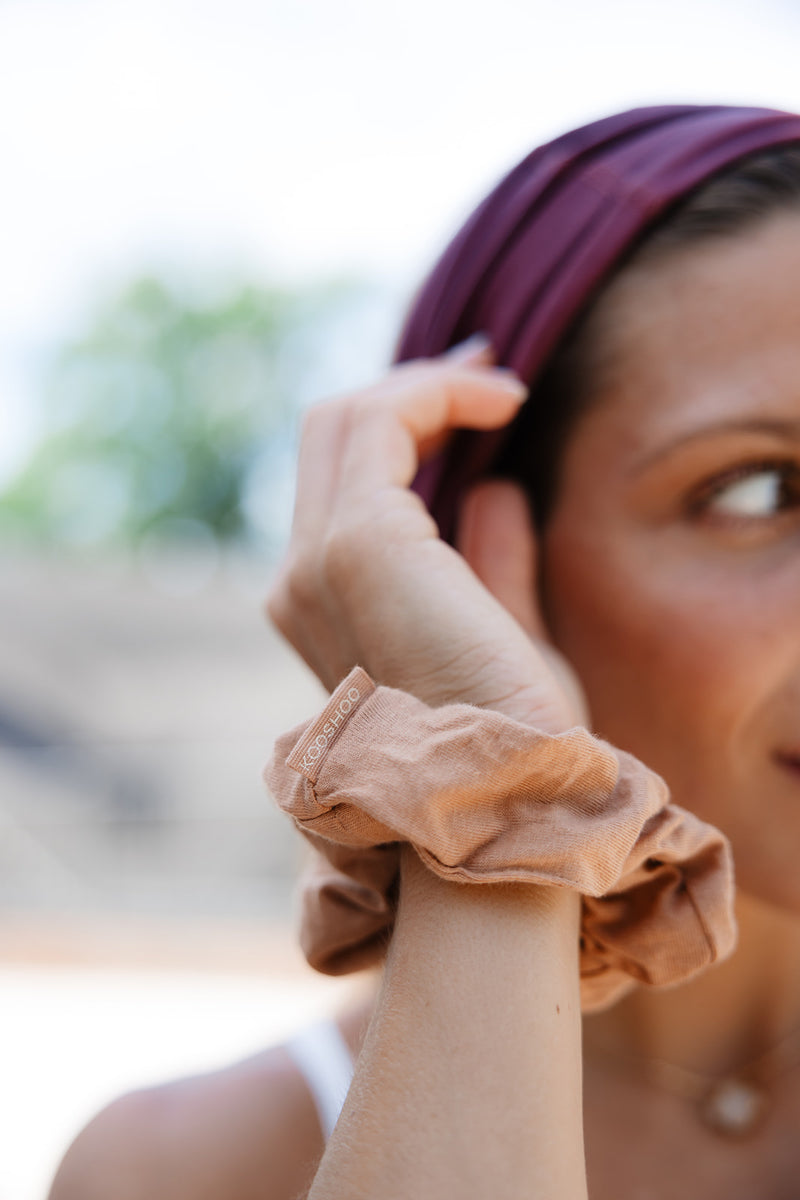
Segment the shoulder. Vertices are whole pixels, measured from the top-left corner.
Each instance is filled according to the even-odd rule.
[[[301,1073],[284,1047],[276,1047],[219,1071],[129,1093],[102,1110],[77,1138],[64,1158],[52,1188],[49,1200],[98,1200],[113,1195],[116,1200],[143,1200],[157,1194],[163,1200],[244,1200],[258,1193],[267,1200],[294,1200],[309,1185],[324,1147],[314,1103]]]

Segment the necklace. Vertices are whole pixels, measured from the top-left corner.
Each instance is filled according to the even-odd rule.
[[[695,1072],[660,1059],[616,1054],[601,1047],[591,1049],[592,1057],[596,1054],[613,1065],[625,1064],[638,1070],[652,1085],[691,1101],[701,1122],[716,1134],[728,1138],[744,1138],[756,1132],[765,1119],[770,1106],[770,1084],[800,1062],[800,1027],[763,1053],[721,1077],[714,1077]]]

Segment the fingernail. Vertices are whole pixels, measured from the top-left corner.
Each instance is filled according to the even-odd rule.
[[[445,357],[458,361],[465,361],[473,357],[477,357],[491,349],[491,338],[483,332],[476,332],[466,339],[445,351]]]
[[[505,368],[495,368],[494,373],[494,379],[499,387],[510,396],[514,398],[520,403],[525,400],[528,395],[529,391],[528,385],[517,377],[512,370]]]

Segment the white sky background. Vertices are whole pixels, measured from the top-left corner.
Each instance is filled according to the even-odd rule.
[[[352,267],[407,293],[475,202],[506,168],[538,142],[592,118],[641,103],[726,101],[800,109],[797,59],[800,7],[787,0],[563,0],[556,5],[536,0],[403,0],[402,5],[373,0],[0,0],[0,475],[18,458],[34,426],[34,375],[43,351],[80,322],[97,290],[158,264],[242,268],[269,278],[317,277]],[[369,378],[388,351],[387,345],[353,348],[352,379]]]

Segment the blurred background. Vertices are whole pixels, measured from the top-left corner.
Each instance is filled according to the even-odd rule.
[[[534,144],[617,109],[662,102],[728,102],[800,109],[797,57],[800,8],[789,0],[565,0],[560,5],[498,0],[489,7],[461,1],[278,0],[0,0],[0,1012],[0,1200],[43,1200],[60,1154],[91,1113],[122,1090],[222,1064],[262,1048],[347,999],[352,983],[313,976],[294,947],[292,887],[301,847],[262,789],[260,773],[276,734],[315,711],[323,694],[303,666],[266,626],[260,606],[290,527],[298,414],[314,399],[370,381],[389,360],[405,305],[427,267],[487,188]]]

